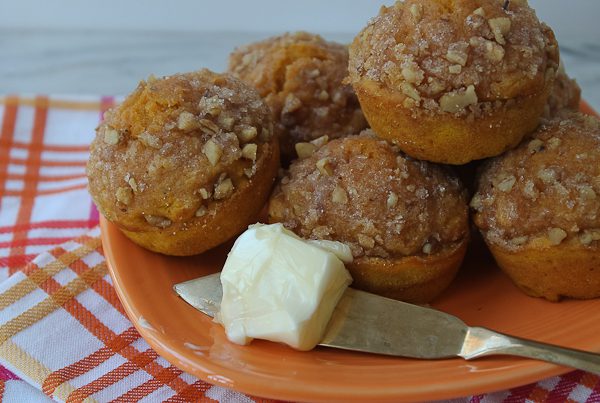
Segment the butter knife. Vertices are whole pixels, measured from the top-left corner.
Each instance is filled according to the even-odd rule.
[[[348,288],[335,309],[323,339],[320,345],[339,349],[421,359],[440,359],[458,356],[468,360],[491,355],[511,355],[535,359],[600,374],[600,354],[565,348],[506,335],[481,327],[469,327],[458,318],[437,310],[389,299],[365,292]],[[187,303],[213,318],[219,310],[222,293],[220,273],[174,285],[174,289]]]

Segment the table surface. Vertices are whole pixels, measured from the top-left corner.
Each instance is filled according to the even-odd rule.
[[[228,55],[234,47],[269,36],[275,33],[239,32],[170,32],[56,30],[14,29],[0,29],[0,53],[2,57],[0,64],[0,93],[92,94],[99,95],[121,95],[129,93],[139,81],[153,74],[157,76],[195,70],[204,66],[219,72],[225,69]],[[571,41],[561,44],[562,58],[570,75],[576,78],[583,89],[583,96],[595,109],[600,110],[600,44]],[[328,34],[325,38],[349,43],[353,34]]]

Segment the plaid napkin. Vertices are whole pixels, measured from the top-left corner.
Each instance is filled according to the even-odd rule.
[[[9,97],[0,97],[0,398],[4,401],[124,401],[202,401],[249,402],[261,400],[206,383],[172,366],[149,347],[127,318],[114,290],[102,252],[97,212],[86,190],[85,166],[88,147],[102,113],[114,103],[114,98],[84,97]],[[600,377],[575,370],[569,374],[511,390],[460,399],[455,402],[498,402],[553,401],[600,402]]]

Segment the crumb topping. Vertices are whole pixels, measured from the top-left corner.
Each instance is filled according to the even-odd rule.
[[[255,86],[273,111],[278,128],[282,136],[281,140],[282,152],[289,158],[295,157],[294,147],[297,142],[307,142],[325,135],[335,138],[358,133],[367,125],[352,87],[342,82],[347,75],[348,51],[346,46],[333,42],[325,41],[322,37],[303,32],[298,32],[271,38],[236,49],[230,56],[229,71],[239,78]]]
[[[515,98],[536,94],[545,88],[548,80],[553,80],[558,66],[558,46],[551,29],[539,21],[535,13],[524,0],[511,1],[506,11],[501,0],[406,0],[396,2],[393,6],[385,7],[356,38],[350,49],[349,80],[355,84],[365,79],[397,91],[405,100],[402,105],[415,113],[449,113],[463,116],[470,115],[477,116],[502,107]]]
[[[488,241],[512,251],[530,243],[546,245],[557,245],[568,241],[578,242],[583,245],[600,247],[599,239],[600,231],[600,123],[596,118],[574,113],[564,118],[559,118],[548,122],[516,149],[486,163],[481,173],[478,190],[471,202],[471,207],[475,211],[474,220]]]
[[[368,130],[359,135],[331,141],[304,158],[295,161],[280,181],[270,201],[269,218],[272,222],[283,222],[285,226],[305,238],[335,240],[349,244],[355,259],[363,256],[389,258],[417,255],[421,256],[436,253],[451,245],[464,240],[468,233],[468,211],[465,192],[457,179],[444,169],[430,163],[414,160],[403,155],[394,147],[375,137],[372,131]]]
[[[250,180],[256,171],[257,160],[265,153],[274,131],[270,111],[254,88],[233,77],[202,70],[196,72],[176,75],[159,79],[153,77],[140,83],[134,92],[120,105],[106,113],[92,145],[88,171],[91,192],[106,216],[114,222],[116,218],[133,228],[147,224],[163,229],[190,219],[210,214],[218,201],[229,198],[239,185]],[[117,206],[109,209],[101,206]]]

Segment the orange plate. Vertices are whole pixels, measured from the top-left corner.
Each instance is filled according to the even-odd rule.
[[[299,352],[275,343],[255,341],[249,346],[243,347],[228,342],[222,327],[181,300],[172,289],[174,284],[216,272],[221,268],[231,243],[196,257],[178,258],[155,254],[133,244],[116,227],[101,218],[103,246],[115,287],[128,315],[140,333],[157,352],[179,368],[208,382],[250,394],[277,399],[321,401],[407,401],[445,399],[511,388],[570,371],[564,368],[541,362],[511,357],[491,357],[468,362],[461,359],[433,360],[415,360],[348,352],[320,347],[310,352]],[[525,296],[498,270],[483,244],[476,242],[471,248],[465,264],[453,285],[432,306],[441,310],[456,315],[472,326],[484,326],[513,335],[580,349],[600,352],[599,326],[600,320],[600,299],[585,301],[568,300],[557,304]]]

